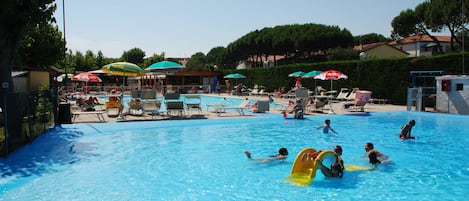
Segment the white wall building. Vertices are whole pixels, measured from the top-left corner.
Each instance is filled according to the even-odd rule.
[[[436,110],[440,112],[446,113],[457,114],[462,114],[469,115],[469,75],[446,75],[442,76],[435,77],[437,90],[436,91]]]

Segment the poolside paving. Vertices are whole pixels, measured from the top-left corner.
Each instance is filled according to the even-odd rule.
[[[220,115],[212,111],[206,110],[202,110],[201,114],[196,111],[186,111],[181,117],[177,116],[169,116],[163,111],[158,115],[152,116],[146,113],[140,116],[125,115],[125,119],[119,119],[115,117],[109,117],[104,113],[104,123],[126,121],[152,121],[169,120],[192,119],[208,119],[231,118],[256,118],[262,116],[249,112],[242,116],[235,112],[227,112],[220,114]],[[407,107],[402,105],[378,104],[369,103],[365,105],[365,112],[356,112],[349,110],[343,108],[344,101],[340,102],[334,102],[329,105],[326,105],[321,112],[315,112],[307,111],[305,115],[307,116],[312,115],[324,115],[347,114],[360,114],[370,112],[379,112],[402,111],[406,111]],[[99,121],[96,115],[86,114],[88,115],[81,115],[76,118],[73,123],[98,123]],[[251,100],[268,100],[268,96],[242,96],[241,98],[247,98]],[[275,103],[278,103],[284,105],[288,105],[288,101],[294,99],[274,98]],[[272,108],[266,113],[281,115],[283,111],[281,108]],[[224,94],[211,96],[215,96],[231,98],[235,97],[239,98],[241,97]]]

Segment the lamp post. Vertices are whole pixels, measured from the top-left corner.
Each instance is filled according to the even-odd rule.
[[[66,26],[65,19],[65,0],[62,0],[63,16],[63,26],[64,44],[64,63],[65,81],[65,86],[68,87],[68,81],[67,64],[67,59],[66,52],[67,54],[66,45],[66,29],[65,24]]]
[[[463,27],[461,32],[462,36],[462,72],[463,76],[465,74],[465,70],[464,61],[465,60],[464,55],[464,37],[465,33],[464,28],[465,21],[464,12],[464,0],[461,0],[461,24]]]

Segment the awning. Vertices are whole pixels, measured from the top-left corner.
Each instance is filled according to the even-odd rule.
[[[13,71],[11,74],[12,77],[20,77],[27,74],[29,72],[27,71]]]

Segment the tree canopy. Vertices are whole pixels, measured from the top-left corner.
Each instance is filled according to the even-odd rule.
[[[227,54],[226,63],[236,63],[239,59],[260,58],[263,54],[264,56],[275,55],[283,55],[296,57],[300,56],[304,58],[312,56],[314,54],[321,53],[325,54],[330,50],[337,47],[351,47],[353,44],[353,35],[346,29],[341,29],[336,26],[329,26],[318,24],[296,24],[294,25],[287,25],[277,26],[272,28],[268,27],[261,30],[255,30],[241,37],[227,46]],[[262,59],[258,62],[262,65]]]
[[[436,43],[440,42],[430,32],[440,32],[447,29],[451,35],[451,49],[454,49],[453,40],[462,45],[462,35],[467,33],[466,24],[467,26],[467,15],[469,12],[469,1],[451,0],[433,0],[431,1],[426,1],[416,6],[415,10],[409,9],[403,11],[393,19],[391,24],[393,28],[392,34],[392,38],[396,40],[412,35],[421,34],[428,34]]]

